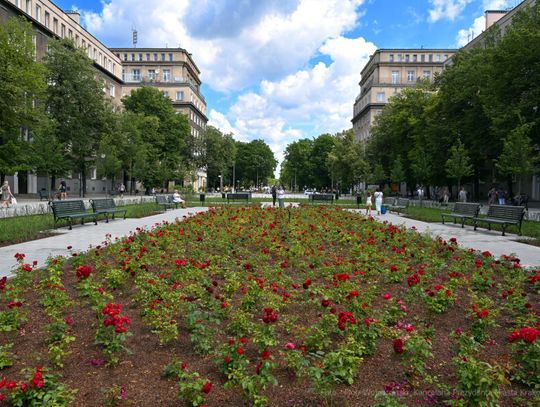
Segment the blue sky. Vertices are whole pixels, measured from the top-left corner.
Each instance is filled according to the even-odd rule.
[[[138,29],[139,47],[183,47],[189,51],[200,69],[203,82],[202,92],[207,102],[209,123],[241,140],[265,139],[281,162],[285,145],[301,138],[311,138],[323,133],[334,133],[350,128],[354,100],[359,91],[360,71],[376,48],[456,48],[465,44],[472,34],[477,35],[483,30],[485,9],[504,9],[518,5],[518,0],[196,0],[105,0],[100,2],[87,0],[55,0],[55,4],[64,9],[79,9],[83,25],[109,48],[131,46],[131,27]]]

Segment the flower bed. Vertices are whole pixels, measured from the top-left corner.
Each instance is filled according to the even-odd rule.
[[[80,406],[125,405],[151,406],[202,405],[237,405],[310,406],[325,404],[394,406],[403,405],[524,405],[539,402],[540,333],[537,318],[540,272],[520,269],[519,260],[508,256],[497,261],[490,254],[459,249],[456,242],[437,240],[337,208],[315,207],[281,210],[249,207],[212,210],[174,224],[157,225],[152,231],[139,230],[116,242],[107,241],[83,254],[74,252],[71,259],[51,259],[42,270],[19,255],[20,266],[15,279],[0,282],[0,398],[9,405],[42,405],[35,401]]]

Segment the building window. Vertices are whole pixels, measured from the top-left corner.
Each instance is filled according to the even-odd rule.
[[[409,82],[413,82],[414,80],[414,73],[416,72],[412,71],[408,71],[407,74],[407,81]]]
[[[50,22],[50,15],[46,10],[45,13],[45,25],[48,29],[49,28]]]
[[[435,61],[437,62],[441,62],[441,56],[440,54],[436,54],[435,57]]]
[[[146,61],[150,61],[150,55],[148,52],[146,55]]]
[[[423,78],[428,79],[430,79],[431,73],[430,71],[426,70],[424,71],[423,72]]]
[[[399,82],[399,71],[392,71],[391,78],[392,76],[392,84],[398,84]]]
[[[35,17],[38,22],[41,22],[41,7],[38,5],[36,5],[35,10]]]
[[[397,60],[398,62],[402,62],[402,54],[398,54],[397,56]]]
[[[126,71],[123,67],[122,72],[122,80],[125,81],[126,81]]]
[[[385,92],[378,92],[377,95],[377,102],[385,102]]]
[[[141,52],[138,57],[140,58],[137,60],[142,61],[143,61],[143,55]]]
[[[170,80],[170,69],[164,69],[163,72],[163,81],[165,82],[169,82]]]
[[[32,16],[32,4],[31,0],[26,0],[26,13],[31,16]]]
[[[15,0],[15,5],[20,8],[20,0]]]
[[[162,53],[161,56],[161,61],[165,61],[166,60],[165,55],[165,53]]]
[[[409,62],[410,61],[410,57],[409,54],[406,54],[405,57],[405,62]]]
[[[156,71],[153,69],[149,69],[148,72],[148,76],[151,81],[154,81],[156,78]]]
[[[413,60],[412,58],[413,62],[417,62],[417,55],[415,54],[413,54]]]
[[[115,97],[115,86],[113,85],[111,85],[109,91],[109,93],[111,97]]]
[[[421,62],[425,62],[425,56],[423,53],[421,56]]]
[[[163,95],[166,97],[169,97],[169,92],[167,91],[163,91]]]
[[[71,39],[73,39],[73,33],[71,29],[69,29],[68,32],[68,37]]]
[[[61,31],[60,35],[63,39],[65,36],[65,30],[66,28],[64,24],[61,24]]]
[[[79,39],[79,35],[76,34],[75,37],[75,42],[78,47],[80,42]]]
[[[53,32],[56,34],[58,34],[58,20],[55,18],[53,18]]]
[[[171,53],[169,53],[169,61],[172,62],[173,60],[173,54]]]
[[[184,92],[182,91],[176,91],[176,100],[179,101],[183,100],[184,96]]]
[[[158,54],[156,53],[154,53],[154,61],[158,61]]]
[[[128,61],[128,56],[125,52],[123,56],[124,61]]]
[[[134,63],[135,59],[135,54],[132,53],[131,56],[131,61],[133,61]]]
[[[444,56],[444,60],[445,62],[448,58],[448,54],[445,54]]]
[[[389,54],[389,62],[394,62],[394,54]]]
[[[433,54],[429,54],[429,62],[433,62]]]
[[[140,69],[132,69],[132,79],[135,81],[140,81]]]

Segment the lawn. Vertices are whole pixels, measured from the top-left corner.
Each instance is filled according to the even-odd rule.
[[[43,270],[19,253],[20,266],[14,279],[0,282],[0,344],[0,392],[9,405],[27,405],[47,397],[46,405],[117,406],[239,406],[243,405],[306,406],[494,405],[511,406],[538,405],[540,345],[537,315],[539,304],[540,272],[520,269],[519,260],[507,257],[496,261],[490,254],[459,249],[455,241],[434,240],[403,228],[377,222],[336,207],[314,206],[283,210],[236,206],[212,210],[173,224],[163,224],[150,231],[141,230],[115,242],[107,242],[85,253],[73,253],[69,259],[51,259]]]

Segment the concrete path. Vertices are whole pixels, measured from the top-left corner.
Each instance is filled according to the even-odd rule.
[[[108,223],[100,221],[97,226],[92,223],[74,226],[71,232],[64,227],[57,230],[59,234],[55,236],[0,248],[0,277],[9,276],[16,265],[15,254],[22,253],[26,255],[25,262],[30,263],[36,259],[39,266],[43,265],[48,257],[62,255],[67,257],[70,253],[66,246],[72,246],[73,251],[85,251],[102,243],[109,233],[112,239],[128,235],[138,227],[148,229],[156,224],[164,221],[173,222],[186,216],[194,215],[198,212],[208,210],[208,207],[193,207],[193,208],[170,210],[164,213],[140,219],[112,220]],[[475,232],[471,226],[466,226],[463,230],[460,225],[436,223],[428,223],[410,219],[394,214],[387,214],[374,217],[380,221],[387,221],[397,225],[403,225],[408,228],[414,227],[420,232],[427,233],[434,237],[439,236],[446,240],[454,236],[462,247],[473,248],[482,251],[489,251],[497,257],[513,254],[520,258],[523,266],[530,267],[540,266],[540,247],[517,242],[518,235],[509,234],[503,237],[500,232],[488,231],[483,228]],[[295,206],[298,204],[289,202],[286,204]],[[364,211],[352,210],[363,214]]]
[[[100,244],[106,239],[106,235],[110,234],[112,239],[128,235],[137,228],[149,229],[156,224],[164,221],[173,222],[186,216],[194,215],[198,212],[208,210],[208,207],[192,207],[192,208],[169,210],[160,214],[138,219],[133,218],[110,220],[108,224],[100,220],[97,226],[91,221],[82,225],[74,225],[71,231],[65,227],[57,229],[58,235],[50,237],[4,247],[0,247],[0,277],[11,275],[13,269],[17,264],[14,256],[17,252],[25,254],[25,263],[31,263],[36,259],[41,267],[50,256],[68,256],[71,252],[66,248],[72,245],[72,251],[79,252],[88,250],[90,246],[96,246]]]
[[[411,219],[392,213],[388,213],[374,217],[380,221],[387,221],[396,225],[403,225],[408,228],[415,227],[417,231],[431,235],[433,237],[439,236],[447,241],[454,236],[460,246],[466,248],[471,248],[482,251],[488,251],[496,257],[504,255],[516,255],[521,261],[522,266],[527,267],[540,267],[540,247],[534,246],[516,241],[518,239],[527,239],[515,234],[506,233],[506,236],[502,236],[500,231],[490,231],[483,227],[479,227],[475,232],[472,226],[466,226],[462,229],[460,224],[446,223],[429,223]],[[366,211],[354,211],[363,213]],[[377,214],[373,210],[371,214]]]

